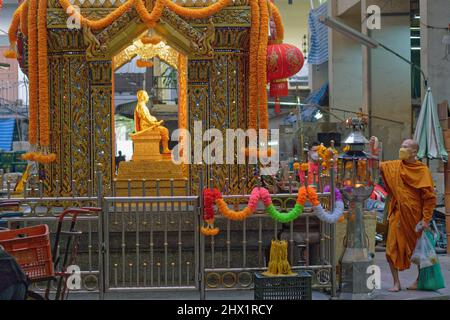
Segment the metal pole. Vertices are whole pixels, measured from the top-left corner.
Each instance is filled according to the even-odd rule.
[[[299,134],[300,136],[300,140],[299,138],[300,146],[299,145],[300,149],[299,151],[300,153],[300,158],[301,162],[303,162],[307,161],[307,158],[305,159],[303,150],[304,144],[303,128],[302,115],[301,116],[302,110],[300,101],[300,97],[298,95],[297,97],[297,138]]]
[[[335,259],[336,251],[336,224],[332,224],[330,227],[331,248],[331,252],[330,263],[332,268],[331,277],[331,299],[336,299],[337,297],[336,288],[337,290],[336,263]],[[330,181],[331,203],[331,210],[335,209],[335,183],[334,162],[333,158],[330,162]]]
[[[196,234],[199,235],[199,251],[198,255],[200,260],[198,276],[198,280],[200,292],[200,300],[206,300],[205,283],[205,276],[204,272],[205,268],[205,240],[204,235],[198,232],[202,217],[203,211],[203,167],[202,165],[199,174],[199,202],[197,206],[197,227],[195,231]]]
[[[96,179],[97,177],[97,205],[102,208],[102,211],[98,213],[98,243],[99,265],[99,299],[104,301],[105,285],[105,267],[107,267],[107,263],[104,262],[105,256],[105,232],[107,229],[107,225],[103,224],[106,222],[102,219],[108,215],[108,206],[103,203],[102,191],[102,179],[101,164],[97,164]]]

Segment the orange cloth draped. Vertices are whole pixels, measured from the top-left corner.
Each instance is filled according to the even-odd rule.
[[[411,257],[420,234],[415,231],[415,227],[422,219],[427,222],[431,220],[436,201],[431,174],[427,166],[418,161],[412,164],[404,162],[400,160],[386,161],[381,164],[382,175],[387,190],[392,196],[389,208],[389,213],[388,218],[389,224],[386,251],[386,256],[388,261],[401,271],[409,268]]]

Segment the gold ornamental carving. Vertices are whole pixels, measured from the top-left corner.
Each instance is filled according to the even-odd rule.
[[[212,58],[214,54],[213,47],[213,43],[215,39],[215,27],[212,19],[209,19],[209,21],[208,25],[204,28],[204,32],[201,36],[198,42],[194,42],[192,43],[193,51],[195,56],[203,56],[203,58]]]
[[[89,27],[83,26],[83,36],[84,42],[87,46],[86,51],[87,56],[90,57],[98,57],[100,56],[104,58],[106,53],[107,49],[105,45],[101,45],[99,40],[94,35]]]
[[[176,69],[178,68],[178,61],[179,53],[163,41],[155,45],[151,44],[143,44],[141,40],[138,39],[132,44],[126,48],[113,58],[114,69],[117,69],[132,59],[136,56],[138,56],[145,60],[149,60],[155,57],[157,57],[165,62],[173,68]]]

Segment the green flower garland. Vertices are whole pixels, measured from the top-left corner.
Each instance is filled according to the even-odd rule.
[[[270,205],[266,207],[266,211],[271,217],[279,222],[284,223],[288,223],[294,220],[300,216],[302,214],[304,206],[298,203],[297,202],[293,209],[286,213],[282,213],[277,210],[272,203]]]

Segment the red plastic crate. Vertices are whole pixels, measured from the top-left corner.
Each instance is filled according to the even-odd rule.
[[[36,280],[53,276],[54,273],[49,234],[49,230],[47,225],[37,225],[37,226],[5,231],[0,231],[0,243],[8,253],[15,257],[15,258],[27,276],[32,280]]]

